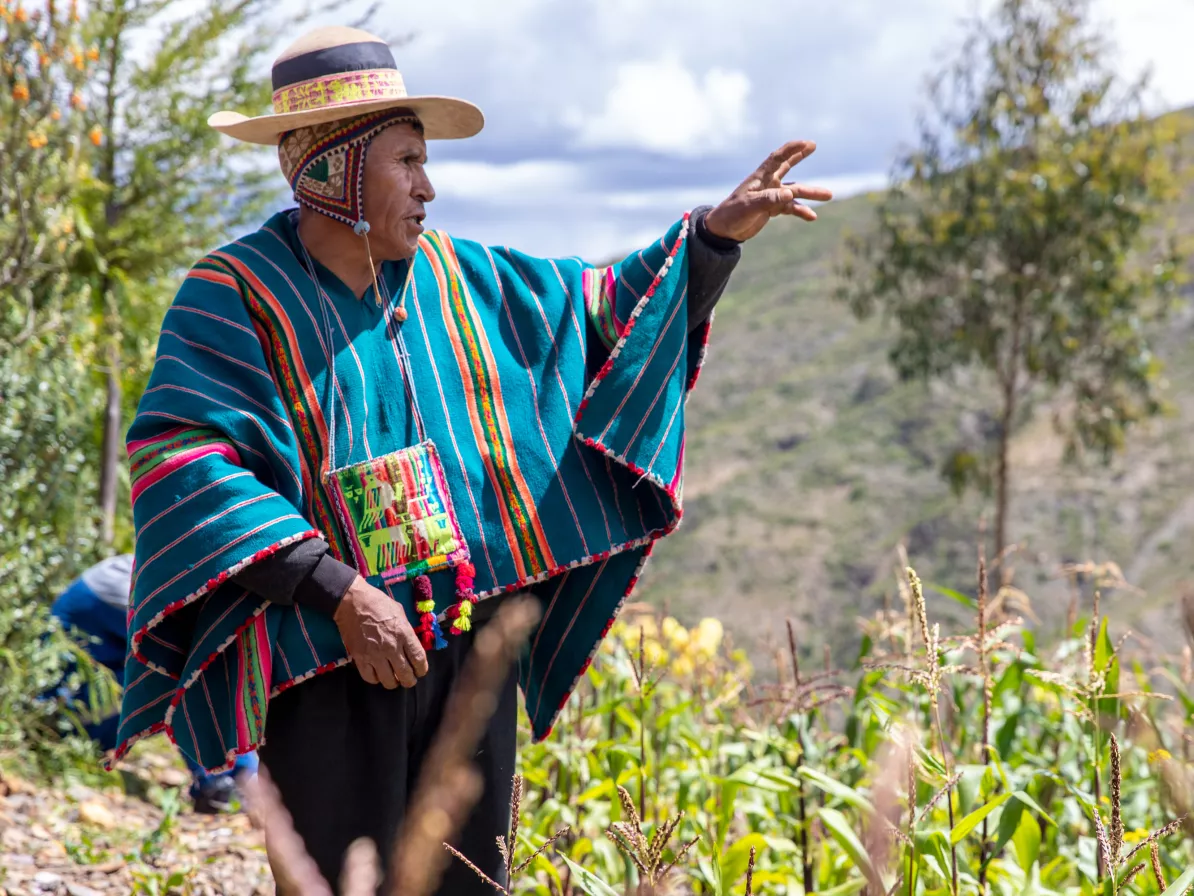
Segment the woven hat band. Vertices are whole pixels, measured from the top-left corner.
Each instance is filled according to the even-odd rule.
[[[273,97],[274,114],[308,111],[373,100],[401,99],[407,96],[402,76],[396,69],[380,69],[331,75],[284,87],[275,91]]]

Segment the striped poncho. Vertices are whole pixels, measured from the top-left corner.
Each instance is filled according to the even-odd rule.
[[[372,293],[360,300],[325,269],[318,269],[330,314],[305,266],[292,215],[282,212],[251,235],[210,254],[190,272],[165,318],[155,366],[128,437],[136,543],[128,656],[117,761],[140,736],[166,730],[184,753],[213,771],[261,744],[270,696],[348,661],[337,627],[326,614],[272,603],[234,583],[236,572],[295,541],[320,535],[338,560],[360,567],[324,479],[328,468],[373,458],[420,442],[386,317]],[[610,268],[593,267],[576,259],[546,260],[428,232],[412,261],[382,265],[381,276],[395,299],[404,290],[408,319],[400,325],[426,438],[433,442],[475,573],[477,598],[532,588],[545,608],[523,658],[520,678],[535,738],[545,738],[642,569],[654,541],[672,531],[680,521],[686,398],[701,364],[707,324],[690,335],[686,310],[688,216],[659,241]],[[454,602],[453,574],[430,574],[437,613]],[[368,578],[413,612],[411,582]]]

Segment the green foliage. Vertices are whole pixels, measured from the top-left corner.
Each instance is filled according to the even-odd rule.
[[[0,156],[6,161],[0,176],[0,349],[4,353],[42,334],[55,323],[56,302],[67,288],[66,271],[71,251],[71,203],[83,164],[85,119],[78,110],[78,92],[85,81],[89,63],[79,44],[81,32],[75,16],[54,15],[52,3],[46,12],[0,3]]]
[[[687,631],[674,620],[634,609],[619,623],[548,742],[520,746],[528,799],[521,801],[520,838],[529,850],[541,847],[564,825],[570,829],[515,879],[510,892],[532,894],[684,893],[744,894],[748,860],[754,849],[753,894],[987,893],[1092,894],[1112,885],[1095,860],[1096,813],[1108,831],[1119,831],[1118,879],[1147,857],[1155,840],[1161,874],[1175,886],[1194,857],[1194,842],[1181,834],[1194,792],[1194,768],[1167,752],[1179,750],[1194,701],[1176,707],[1151,695],[1154,681],[1182,682],[1163,657],[1122,685],[1114,718],[1108,717],[1106,669],[1126,662],[1099,615],[1050,649],[980,596],[983,625],[968,634],[941,637],[937,662],[917,642],[936,627],[914,603],[861,622],[869,648],[855,673],[789,671],[773,684],[755,678],[743,655],[723,650],[720,624],[710,619]],[[674,830],[658,857],[663,866],[680,857],[675,876],[644,887],[651,864],[634,858],[646,843]],[[1117,892],[1152,896],[1158,889],[1150,871],[1115,885]],[[985,690],[991,692],[990,728],[1000,746],[983,755],[981,730]],[[938,676],[945,727],[939,729],[928,687]],[[1106,736],[1130,737],[1133,744],[1119,748]],[[1097,767],[1101,789],[1091,790]]]
[[[72,679],[91,678],[99,710],[112,700],[111,681],[92,668],[49,619],[49,600],[91,560],[94,537],[91,488],[96,454],[90,431],[98,409],[94,394],[78,386],[88,378],[88,295],[69,271],[77,249],[72,202],[82,173],[82,137],[88,125],[75,107],[88,64],[75,16],[0,6],[0,86],[0,150],[6,159],[0,179],[0,409],[0,605],[0,754],[18,753],[52,770],[94,754],[88,742],[69,736],[78,720],[43,698],[73,663],[79,668]]]
[[[1010,433],[1041,399],[1051,400],[1071,458],[1090,449],[1105,458],[1123,448],[1129,427],[1162,410],[1160,366],[1149,335],[1170,309],[1182,267],[1176,245],[1157,239],[1156,225],[1179,189],[1176,118],[1149,119],[1142,108],[1145,83],[1123,84],[1117,76],[1107,45],[1088,24],[1088,0],[1003,0],[989,19],[977,22],[953,65],[934,80],[918,147],[898,160],[891,191],[877,204],[875,233],[852,240],[839,293],[861,317],[879,310],[899,328],[889,358],[902,378],[944,378],[970,367],[987,372],[997,387],[998,444],[961,445],[943,471],[957,489],[975,482],[999,489],[996,546],[1002,549]]]
[[[47,607],[64,586],[110,548],[129,549],[128,499],[118,502],[124,428],[151,365],[161,318],[186,268],[259,210],[268,192],[247,151],[227,144],[205,121],[220,107],[258,111],[269,103],[264,53],[291,18],[266,20],[267,4],[232,0],[196,5],[178,0],[104,0],[83,6],[50,3],[32,10],[0,0],[0,150],[7,162],[0,171],[0,481],[0,664],[0,752],[37,757],[47,772],[94,755],[81,739],[60,736],[79,722],[42,696],[71,665],[93,682],[98,707],[76,707],[72,712],[112,708],[112,681],[88,662],[51,623]]]
[[[84,28],[97,49],[99,64],[86,89],[87,111],[98,144],[89,157],[91,176],[74,198],[85,225],[79,272],[91,287],[102,367],[98,377],[108,397],[99,437],[103,445],[100,475],[101,534],[106,544],[128,533],[123,471],[123,421],[131,416],[152,365],[158,327],[181,276],[198,258],[223,242],[231,229],[258,215],[266,198],[277,192],[267,187],[270,170],[259,166],[260,149],[231,143],[207,125],[209,116],[222,108],[256,113],[269,106],[268,51],[296,18],[276,16],[265,0],[212,0],[198,6],[185,0],[102,0],[88,5]]]

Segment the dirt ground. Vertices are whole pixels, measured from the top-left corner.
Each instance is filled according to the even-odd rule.
[[[75,783],[56,788],[37,787],[20,778],[0,773],[0,896],[127,894],[164,895],[173,892],[201,896],[270,896],[274,891],[265,855],[263,837],[244,812],[217,816],[195,815],[184,795],[190,778],[167,753],[141,751],[120,773],[125,785],[101,790]]]

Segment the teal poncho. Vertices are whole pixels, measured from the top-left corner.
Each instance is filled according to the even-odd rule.
[[[308,271],[291,215],[282,212],[256,232],[213,253],[192,269],[165,318],[154,369],[128,437],[136,544],[128,658],[117,761],[139,737],[165,729],[184,753],[214,771],[261,744],[270,696],[349,661],[334,621],[316,611],[271,603],[231,580],[243,568],[294,541],[321,535],[335,557],[360,569],[359,552],[324,474],[429,440],[473,568],[477,598],[531,588],[545,610],[521,663],[521,682],[535,738],[544,738],[635,583],[654,542],[680,522],[686,398],[701,365],[707,325],[690,335],[686,308],[688,215],[656,243],[609,268],[594,267],[575,259],[546,260],[428,232],[412,261],[382,265],[383,296],[403,294],[408,320],[395,325],[371,291],[360,300],[325,269],[319,269],[322,297]],[[440,620],[457,601],[454,573],[447,569],[428,575]],[[368,576],[414,614],[412,579]],[[407,352],[409,382],[400,374],[399,353]],[[416,428],[412,391],[424,431]]]

